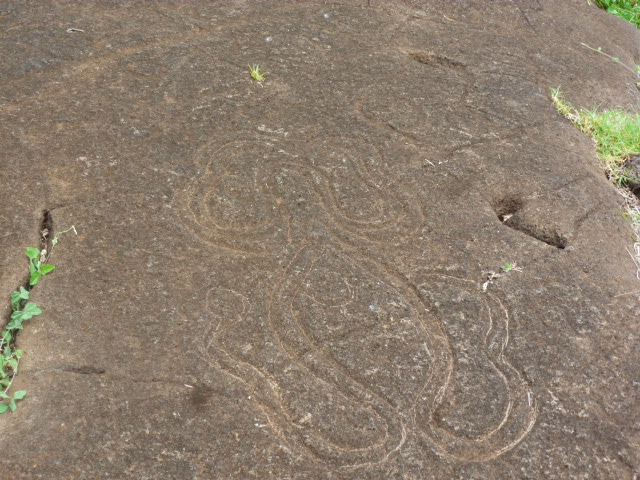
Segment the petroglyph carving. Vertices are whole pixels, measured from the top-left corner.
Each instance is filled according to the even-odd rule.
[[[438,454],[464,461],[481,461],[495,457],[515,446],[531,429],[536,418],[535,402],[523,378],[507,361],[504,353],[509,337],[508,313],[498,299],[480,290],[475,283],[444,275],[430,275],[418,288],[378,260],[371,258],[362,242],[375,242],[384,234],[389,239],[404,239],[414,232],[422,218],[420,210],[386,184],[384,158],[372,147],[353,139],[322,138],[299,143],[284,139],[263,142],[239,140],[201,150],[203,174],[185,193],[190,215],[186,225],[204,241],[243,253],[266,253],[288,246],[289,258],[283,270],[275,272],[268,296],[259,301],[218,286],[208,291],[202,352],[207,361],[241,381],[287,446],[344,469],[385,461],[411,437]]]
[[[505,352],[509,339],[509,318],[507,310],[497,298],[490,294],[482,293],[476,283],[445,275],[433,275],[418,288],[429,305],[429,310],[436,315],[446,331],[455,352],[451,381],[433,409],[425,409],[421,403],[416,407],[416,426],[438,452],[467,461],[481,461],[493,458],[511,449],[524,438],[534,425],[537,413],[534,395],[520,374],[506,359]],[[488,405],[493,414],[487,416]]]
[[[211,144],[204,147],[195,156],[202,170],[198,176],[182,193],[180,200],[186,207],[186,213],[181,220],[198,238],[208,243],[243,252],[260,252],[271,251],[286,242],[287,231],[273,194],[269,186],[269,168],[277,159],[278,153],[263,142],[239,140],[221,145]]]
[[[421,217],[420,209],[387,185],[379,152],[356,138],[322,138],[303,143],[273,139],[272,143],[256,140],[237,140],[220,145],[210,144],[201,149],[195,157],[202,170],[194,182],[186,186],[179,197],[187,212],[180,220],[200,239],[207,243],[245,253],[273,252],[289,242],[291,224],[304,222],[302,204],[310,204],[314,211],[313,221],[319,221],[327,228],[370,241],[380,241],[381,232],[392,236],[386,242],[394,243],[402,240],[419,228]]]
[[[203,351],[208,360],[246,384],[284,442],[314,457],[344,467],[383,462],[412,435],[423,440],[425,448],[462,461],[481,461],[496,457],[514,447],[531,430],[536,418],[535,398],[518,372],[510,365],[503,354],[508,342],[508,314],[498,299],[481,291],[475,283],[443,275],[432,275],[417,291],[404,279],[345,245],[318,238],[302,247],[274,285],[266,306],[266,319],[252,313],[251,301],[239,294],[220,288],[211,289],[206,300],[210,328],[204,338]]]

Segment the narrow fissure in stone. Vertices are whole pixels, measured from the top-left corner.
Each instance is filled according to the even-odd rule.
[[[44,252],[43,257],[48,258],[51,251],[52,236],[53,230],[53,219],[50,210],[45,209],[42,214],[42,218],[39,231],[40,233],[40,248],[41,252]]]
[[[40,235],[39,246],[43,259],[47,258],[51,250],[53,227],[53,219],[50,210],[45,209],[42,213],[42,217],[39,228],[39,237]],[[30,275],[28,269],[23,281],[15,290],[19,290],[21,286],[26,290],[32,291],[32,287],[30,284]],[[11,315],[14,313],[10,307],[7,313],[2,320],[2,330],[4,330],[11,320]],[[16,340],[21,330],[16,330],[12,335],[10,346],[14,349],[16,342]],[[10,305],[10,297],[8,300]]]

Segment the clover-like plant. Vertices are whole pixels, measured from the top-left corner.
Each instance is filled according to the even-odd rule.
[[[17,401],[22,400],[26,395],[27,391],[19,390],[10,395],[9,391],[18,372],[19,362],[25,351],[15,348],[15,341],[17,333],[24,328],[24,322],[38,315],[42,314],[42,310],[34,302],[30,301],[31,291],[41,280],[45,276],[54,270],[56,266],[46,263],[48,256],[46,249],[41,250],[34,247],[26,248],[25,254],[29,260],[29,281],[11,294],[11,313],[10,320],[0,335],[0,414],[17,409]],[[52,247],[57,244],[59,235],[72,230],[77,234],[74,225],[70,228],[59,233],[53,238]]]
[[[33,302],[29,302],[31,289],[46,275],[55,269],[54,265],[43,263],[45,259],[41,257],[41,251],[37,248],[31,247],[24,251],[29,260],[29,269],[30,275],[27,289],[23,286],[11,293],[11,315],[10,320],[0,336],[0,414],[9,410],[15,411],[17,407],[16,401],[23,399],[26,395],[26,391],[22,390],[16,392],[12,395],[8,393],[10,388],[17,373],[20,359],[25,352],[15,348],[15,338],[18,331],[23,329],[25,321],[41,314],[42,310]]]

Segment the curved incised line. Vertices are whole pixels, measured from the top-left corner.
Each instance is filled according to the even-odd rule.
[[[311,432],[306,432],[307,440],[313,439],[314,447],[342,467],[348,467],[358,464],[379,462],[385,460],[387,455],[403,441],[403,437],[399,420],[392,406],[341,371],[328,365],[327,358],[316,348],[292,313],[290,303],[282,303],[287,299],[294,298],[299,290],[295,285],[299,286],[302,280],[299,275],[304,275],[308,268],[312,268],[317,259],[304,254],[311,250],[307,244],[296,256],[274,289],[269,304],[269,321],[282,349],[288,354],[295,363],[302,365],[315,376],[332,385],[340,386],[338,391],[353,402],[370,410],[386,425],[387,431],[382,444],[375,444],[359,449],[349,449],[339,448],[326,439],[321,438]],[[294,334],[298,338],[291,338]]]
[[[394,192],[384,190],[379,183],[388,179],[389,173],[384,171],[382,151],[357,137],[339,136],[341,137],[325,137],[313,139],[307,142],[290,142],[291,147],[301,151],[297,156],[306,160],[302,162],[287,162],[296,168],[299,173],[310,181],[320,196],[326,212],[336,226],[354,233],[378,233],[382,230],[388,230],[399,227],[405,230],[404,237],[414,232],[421,223],[422,215],[420,208]],[[329,150],[323,146],[327,143],[331,146],[337,145],[337,152],[342,151],[342,163],[328,164],[327,167],[339,167],[346,164],[353,166],[355,176],[377,200],[380,206],[378,215],[364,219],[353,218],[344,212],[336,195],[336,190],[329,174],[320,166],[314,164],[313,160],[307,158],[306,151],[315,152]],[[375,169],[367,167],[364,158],[370,156],[376,159],[369,162],[380,164]],[[401,224],[405,219],[409,225]],[[367,148],[373,152],[366,152]]]
[[[410,207],[400,200],[389,195],[383,205],[383,213],[379,214],[380,221],[375,220],[369,222],[362,220],[354,220],[348,217],[341,212],[328,184],[331,183],[323,173],[307,165],[301,165],[283,161],[280,166],[295,172],[302,177],[311,185],[322,200],[325,215],[329,217],[330,221],[323,225],[327,227],[332,227],[347,233],[366,238],[370,241],[377,241],[377,235],[386,231],[400,230],[399,237],[403,238],[408,236],[420,227],[422,218],[419,209]],[[386,198],[380,194],[379,198]],[[393,208],[388,205],[394,203]]]
[[[504,352],[509,340],[509,319],[507,310],[497,298],[490,294],[480,294],[475,283],[446,275],[433,275],[436,284],[440,281],[461,285],[460,289],[482,299],[488,315],[488,326],[484,338],[486,358],[501,377],[508,391],[508,402],[499,423],[490,431],[475,438],[464,438],[439,427],[432,417],[433,412],[424,419],[416,420],[418,427],[436,451],[441,454],[465,461],[485,461],[496,457],[515,447],[529,432],[535,423],[537,414],[532,392],[519,373],[505,358]],[[486,295],[496,307],[494,312],[484,299]]]
[[[370,405],[377,413],[390,421],[395,429],[383,449],[377,449],[376,457],[385,458],[402,441],[404,428],[402,418],[407,412],[400,411],[388,399],[373,391],[350,373],[346,368],[330,356],[327,351],[314,341],[293,310],[291,302],[299,295],[305,295],[300,291],[319,260],[326,257],[333,258],[339,255],[335,249],[313,242],[300,250],[283,276],[283,280],[274,288],[269,307],[269,319],[275,334],[279,339],[282,347],[295,361],[304,365],[317,375],[334,385],[339,385],[342,393],[357,402]],[[447,340],[438,323],[419,318],[418,321],[427,338],[432,365],[429,377],[418,396],[435,404],[439,393],[446,388],[450,376],[451,358]],[[395,290],[400,289],[406,292],[400,297],[418,313],[428,314],[417,298],[407,298],[408,294],[396,281],[385,276],[383,280]],[[371,269],[357,266],[368,275],[372,275]],[[347,461],[348,452],[342,452],[341,461]],[[361,461],[361,459],[351,458],[348,462]],[[380,280],[382,276],[373,274],[373,278]]]
[[[390,223],[395,216],[385,204],[388,199],[393,196],[383,191],[378,183],[382,178],[380,172],[375,172],[365,165],[364,156],[373,156],[378,164],[382,164],[382,154],[378,149],[366,144],[360,139],[356,137],[336,136],[317,138],[304,143],[304,149],[309,161],[300,165],[321,176],[322,180],[318,187],[323,191],[319,191],[327,207],[334,210],[340,221],[354,227],[378,229],[380,223]],[[338,174],[332,175],[326,171],[342,168],[348,166],[357,183],[366,188],[375,199],[375,203],[378,207],[378,214],[364,219],[359,219],[344,213],[337,195],[337,184],[330,178],[333,176],[340,177]],[[333,161],[322,166],[321,161],[328,156],[336,157]],[[357,198],[361,202],[367,202],[367,199]],[[368,148],[374,152],[364,152]],[[322,156],[315,153],[323,152]]]
[[[200,160],[205,173],[185,189],[180,198],[181,203],[186,206],[187,214],[180,219],[194,235],[205,242],[240,253],[261,254],[281,249],[289,236],[288,223],[283,215],[278,215],[279,211],[272,190],[268,184],[265,188],[261,183],[267,179],[264,169],[260,164],[261,158],[266,153],[261,153],[260,149],[265,149],[264,144],[253,140],[240,139],[225,143],[212,151],[208,151],[213,144],[204,145],[195,155],[206,158]],[[262,209],[265,219],[254,225],[220,225],[212,214],[207,201],[214,193],[224,197],[224,191],[217,192],[214,188],[237,171],[242,174],[239,163],[251,163],[252,177],[248,180],[247,191],[257,191],[255,202],[267,202]],[[254,154],[247,154],[245,158],[235,157],[242,152],[231,151],[228,156],[226,150],[233,150],[234,146],[255,144],[251,150]],[[274,155],[273,149],[267,149],[266,154]]]
[[[213,149],[213,143],[203,146],[195,154],[205,171],[193,184],[188,186],[179,197],[187,209],[187,214],[180,220],[201,240],[238,252],[257,254],[279,250],[282,246],[282,240],[290,239],[289,222],[278,204],[274,179],[278,171],[292,170],[311,186],[328,218],[325,225],[376,242],[381,231],[390,231],[396,237],[404,238],[419,228],[422,218],[421,209],[393,193],[385,193],[377,182],[374,173],[368,169],[356,158],[343,159],[345,164],[351,165],[359,184],[371,194],[379,211],[377,215],[367,218],[354,218],[343,211],[329,175],[302,155],[291,155],[282,150],[276,151],[278,142],[286,147],[299,148],[302,143],[272,139],[274,143],[266,146],[263,139],[258,140],[252,137],[232,139]],[[224,199],[224,190],[217,192],[216,188],[237,171],[242,179],[239,162],[251,163],[252,178],[246,179],[248,191],[257,191],[267,205],[262,209],[264,220],[252,225],[225,225],[218,223],[212,214],[208,201],[215,193]],[[354,143],[358,140],[341,138],[341,142]],[[303,144],[308,147],[321,140],[313,140]]]
[[[234,320],[211,325],[203,338],[202,353],[205,358],[227,373],[247,386],[261,409],[269,419],[269,425],[293,448],[298,448],[319,461],[325,461],[330,458],[339,463],[343,462],[345,455],[353,459],[349,464],[366,461],[371,451],[380,448],[390,440],[388,432],[382,440],[365,448],[350,448],[323,440],[313,430],[301,431],[302,427],[293,420],[291,411],[285,404],[278,381],[252,364],[239,358],[228,350],[223,340],[226,334],[236,326],[246,315],[250,307],[247,298],[228,289],[211,289],[229,292],[241,300],[242,308],[238,309]],[[299,368],[306,372],[306,378],[312,378],[323,386],[322,391],[335,391],[335,395],[353,403],[353,399],[345,395],[328,382],[317,376],[305,364],[293,361]],[[385,420],[369,405],[358,402],[358,406],[376,418],[378,423],[385,424]],[[211,300],[209,294],[207,304]]]

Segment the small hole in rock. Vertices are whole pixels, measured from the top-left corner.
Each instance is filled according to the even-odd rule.
[[[509,195],[511,196],[506,196],[494,203],[493,207],[496,214],[501,222],[505,222],[524,206],[524,203],[522,199],[518,197]]]
[[[508,227],[521,232],[537,240],[559,249],[565,249],[567,245],[567,240],[565,236],[536,222],[516,214],[524,207],[525,203],[520,197],[513,195],[508,195],[493,203],[494,211],[501,222]]]

